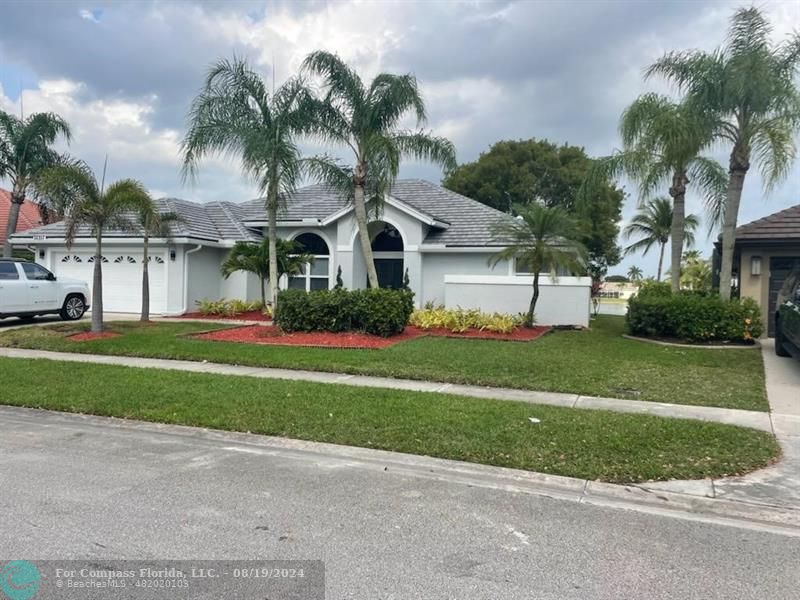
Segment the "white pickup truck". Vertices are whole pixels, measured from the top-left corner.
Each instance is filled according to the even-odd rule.
[[[63,320],[76,320],[81,318],[90,306],[90,296],[88,284],[78,280],[66,278],[57,278],[49,271],[36,263],[14,259],[0,259],[0,319],[13,316],[27,318],[48,314],[59,314]]]

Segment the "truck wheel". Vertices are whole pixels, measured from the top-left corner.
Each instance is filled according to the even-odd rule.
[[[77,294],[67,296],[60,312],[60,317],[64,320],[77,320],[81,318],[86,311],[86,307],[84,299],[81,295]]]
[[[783,335],[781,330],[780,323],[776,316],[775,329],[775,352],[777,356],[784,357],[789,357],[790,353],[786,349],[784,344]]]

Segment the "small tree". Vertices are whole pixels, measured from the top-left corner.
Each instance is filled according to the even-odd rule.
[[[643,206],[634,216],[630,224],[625,227],[623,234],[625,238],[639,237],[640,239],[628,246],[625,250],[626,255],[640,251],[645,256],[654,245],[659,246],[659,258],[657,274],[657,281],[661,280],[665,247],[670,239],[673,221],[672,206],[670,198],[656,198],[646,202]],[[694,232],[697,228],[699,223],[697,217],[693,215],[686,215],[684,219],[684,231],[683,240],[686,247],[694,244]]]
[[[341,265],[339,265],[337,270],[336,279],[336,283],[334,287],[334,289],[343,289],[344,285],[344,283],[342,277],[342,270]]]
[[[541,272],[548,270],[554,273],[560,267],[577,273],[585,269],[587,252],[580,240],[580,232],[576,222],[562,207],[550,207],[537,203],[532,203],[527,205],[514,205],[514,210],[518,216],[512,219],[505,219],[491,225],[495,240],[505,245],[505,249],[495,254],[489,261],[492,266],[503,260],[516,260],[517,265],[529,269],[533,276],[533,293],[525,321],[525,326],[533,326],[535,309],[540,294],[539,283]]]
[[[267,306],[265,287],[270,277],[270,242],[268,238],[259,243],[247,242],[237,242],[221,266],[221,272],[226,279],[235,272],[242,271],[254,274],[259,278],[262,305]],[[303,253],[295,241],[276,239],[277,257],[276,263],[278,280],[284,275],[294,275],[302,273],[304,265],[311,263],[315,258],[311,255]],[[270,282],[271,289],[277,290],[278,282]]]
[[[11,203],[7,225],[7,235],[3,250],[3,257],[11,257],[12,253],[11,237],[16,231],[20,210],[29,189],[36,186],[36,181],[45,169],[66,162],[64,157],[51,148],[60,136],[69,142],[71,135],[69,125],[59,116],[52,113],[35,113],[22,120],[0,109],[0,178],[7,177],[11,184]],[[48,210],[45,204],[42,210]]]
[[[82,162],[54,167],[43,172],[37,183],[38,191],[64,207],[66,230],[65,236],[67,247],[71,247],[81,227],[89,227],[95,239],[95,253],[93,258],[92,319],[91,332],[98,333],[103,332],[102,244],[104,232],[109,229],[126,230],[135,230],[135,224],[130,218],[131,212],[137,212],[152,201],[144,186],[138,181],[127,179],[116,181],[105,189],[100,186],[90,168]]]
[[[168,238],[171,232],[170,224],[181,222],[182,218],[174,212],[160,212],[154,202],[152,201],[141,206],[138,211],[138,223],[143,233],[143,256],[142,279],[142,303],[140,321],[145,322],[149,321],[150,288],[149,283],[149,242],[151,237],[159,237]]]

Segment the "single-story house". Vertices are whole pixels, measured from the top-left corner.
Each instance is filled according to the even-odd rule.
[[[800,268],[800,204],[738,227],[736,233],[733,268],[734,278],[738,283],[740,297],[750,297],[757,301],[762,310],[762,318],[768,325],[767,330],[768,336],[774,336],[774,317],[777,296],[788,274],[795,268]],[[714,274],[718,282],[719,264],[718,248],[715,252]]]
[[[369,224],[376,267],[382,287],[401,287],[406,271],[418,306],[428,303],[481,308],[486,311],[525,312],[531,295],[531,277],[517,271],[513,260],[490,266],[488,261],[502,246],[493,238],[492,223],[510,216],[425,180],[398,180],[386,198],[379,216]],[[198,300],[223,298],[258,299],[259,283],[254,275],[239,272],[224,280],[219,269],[231,247],[238,241],[260,242],[266,234],[267,218],[263,200],[198,203],[169,198],[159,200],[162,210],[178,213],[183,221],[172,226],[170,238],[152,239],[149,271],[151,279],[151,312],[172,315],[193,311]],[[303,274],[282,281],[280,286],[310,291],[333,288],[339,267],[345,288],[366,288],[367,276],[352,207],[330,188],[319,184],[300,188],[287,198],[278,216],[278,237],[297,240],[316,259]],[[108,311],[135,312],[140,306],[142,231],[105,231],[103,242],[104,303]],[[71,248],[65,246],[63,223],[54,223],[16,235],[16,242],[33,248],[38,262],[56,274],[90,280],[95,243],[88,228],[81,230]],[[540,323],[588,325],[591,279],[565,276],[554,279],[542,278],[543,289],[537,314]]]
[[[19,216],[17,222],[16,232],[23,232],[42,225],[42,220],[40,210],[38,205],[29,199],[28,199],[21,205]],[[7,234],[8,220],[11,207],[11,192],[0,188],[0,249],[5,243]]]

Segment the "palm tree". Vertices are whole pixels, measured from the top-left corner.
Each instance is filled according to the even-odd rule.
[[[270,249],[269,281],[274,283],[270,294],[273,310],[277,305],[278,280],[277,249],[277,214],[282,200],[295,189],[301,178],[303,163],[296,139],[310,128],[313,104],[302,80],[295,78],[289,80],[270,96],[264,80],[251,69],[246,61],[236,58],[232,61],[221,60],[210,69],[203,89],[193,102],[189,115],[189,129],[182,143],[184,177],[195,175],[199,160],[209,154],[239,155],[244,174],[256,180],[261,193],[265,193],[268,218],[268,238]]]
[[[221,266],[221,272],[226,279],[235,272],[242,271],[253,273],[259,278],[262,304],[266,307],[265,284],[269,279],[271,289],[277,289],[277,283],[273,286],[270,279],[271,271],[272,256],[270,249],[271,244],[269,240],[265,240],[260,243],[246,242],[237,242]],[[304,266],[314,261],[314,256],[302,252],[300,246],[294,241],[278,239],[275,244],[277,251],[274,262],[277,266],[277,278],[287,275],[294,275],[302,273]]]
[[[641,281],[643,277],[643,273],[642,269],[637,266],[633,265],[628,269],[627,275],[629,280],[635,283]]]
[[[672,199],[671,248],[671,264],[679,264],[684,245],[685,195],[689,184],[693,184],[709,205],[719,202],[724,197],[727,178],[724,170],[718,162],[700,155],[701,151],[711,143],[712,131],[703,114],[685,103],[676,103],[659,94],[647,94],[640,97],[627,108],[621,117],[620,129],[624,150],[605,160],[610,171],[623,172],[639,183],[639,191],[642,198],[649,198],[660,188],[667,186]],[[672,271],[671,284],[674,293],[680,289],[679,273]]]
[[[673,220],[672,206],[669,198],[662,197],[652,199],[646,202],[634,216],[631,222],[624,228],[623,234],[627,240],[635,236],[641,238],[627,247],[624,251],[626,255],[641,251],[644,256],[656,243],[659,247],[659,258],[657,274],[657,281],[661,280],[665,247],[670,238]],[[684,245],[689,246],[694,245],[694,233],[699,224],[697,217],[693,215],[687,215],[684,220],[683,241]]]
[[[94,270],[93,275],[91,332],[98,333],[103,332],[102,247],[103,234],[108,229],[134,230],[136,226],[131,219],[131,213],[139,211],[143,205],[153,202],[141,182],[130,179],[119,180],[105,188],[100,185],[90,168],[83,161],[54,167],[44,171],[37,182],[37,190],[64,208],[66,230],[65,237],[67,248],[71,246],[82,227],[88,227],[95,238]]]
[[[182,222],[182,217],[174,212],[160,212],[157,205],[153,202],[141,204],[137,212],[138,224],[143,233],[142,294],[142,303],[140,321],[145,322],[149,321],[150,290],[149,281],[149,242],[151,237],[157,237],[168,238],[171,232],[170,224]]]
[[[525,320],[525,326],[532,326],[534,322],[534,314],[540,291],[539,286],[540,272],[547,270],[554,272],[560,267],[575,272],[585,269],[587,251],[580,241],[581,235],[577,222],[560,206],[549,207],[536,201],[526,205],[516,204],[513,211],[519,216],[492,224],[493,237],[507,247],[495,254],[489,261],[492,266],[503,260],[516,260],[517,265],[528,269],[533,276],[533,294]]]
[[[379,286],[367,224],[367,201],[372,200],[377,214],[383,199],[397,176],[401,157],[409,157],[427,160],[442,165],[447,171],[455,167],[455,150],[451,142],[443,138],[431,136],[422,131],[411,132],[398,129],[399,122],[409,112],[413,113],[419,126],[426,120],[425,106],[414,75],[379,74],[366,86],[358,74],[336,55],[321,50],[308,55],[302,67],[308,72],[323,78],[326,91],[324,98],[316,104],[317,112],[314,129],[317,136],[324,141],[342,145],[351,150],[354,156],[354,165],[346,168],[325,156],[312,159],[309,171],[318,179],[341,191],[344,197],[353,204],[362,252],[365,260],[369,284],[373,289]]]
[[[0,178],[7,177],[11,184],[11,205],[8,217],[6,240],[3,249],[3,256],[9,258],[12,254],[11,235],[16,232],[20,210],[29,189],[35,186],[37,179],[45,169],[63,161],[64,157],[51,148],[60,136],[69,142],[72,136],[68,124],[58,115],[51,113],[35,113],[23,119],[0,110]]]
[[[686,102],[705,114],[712,122],[712,130],[716,140],[731,145],[727,191],[724,202],[712,204],[711,210],[722,219],[722,255],[720,277],[720,293],[723,298],[730,298],[735,234],[744,181],[753,159],[757,161],[768,191],[786,177],[796,153],[794,136],[800,125],[800,93],[795,81],[795,75],[800,64],[800,33],[794,33],[786,43],[777,46],[770,43],[771,26],[757,8],[741,8],[733,15],[726,45],[711,53],[692,51],[667,53],[649,68],[647,76],[660,75],[674,83],[686,94]]]
[[[712,276],[711,267],[708,260],[703,259],[700,252],[696,250],[684,251],[680,272],[682,288],[699,291],[711,290]]]

